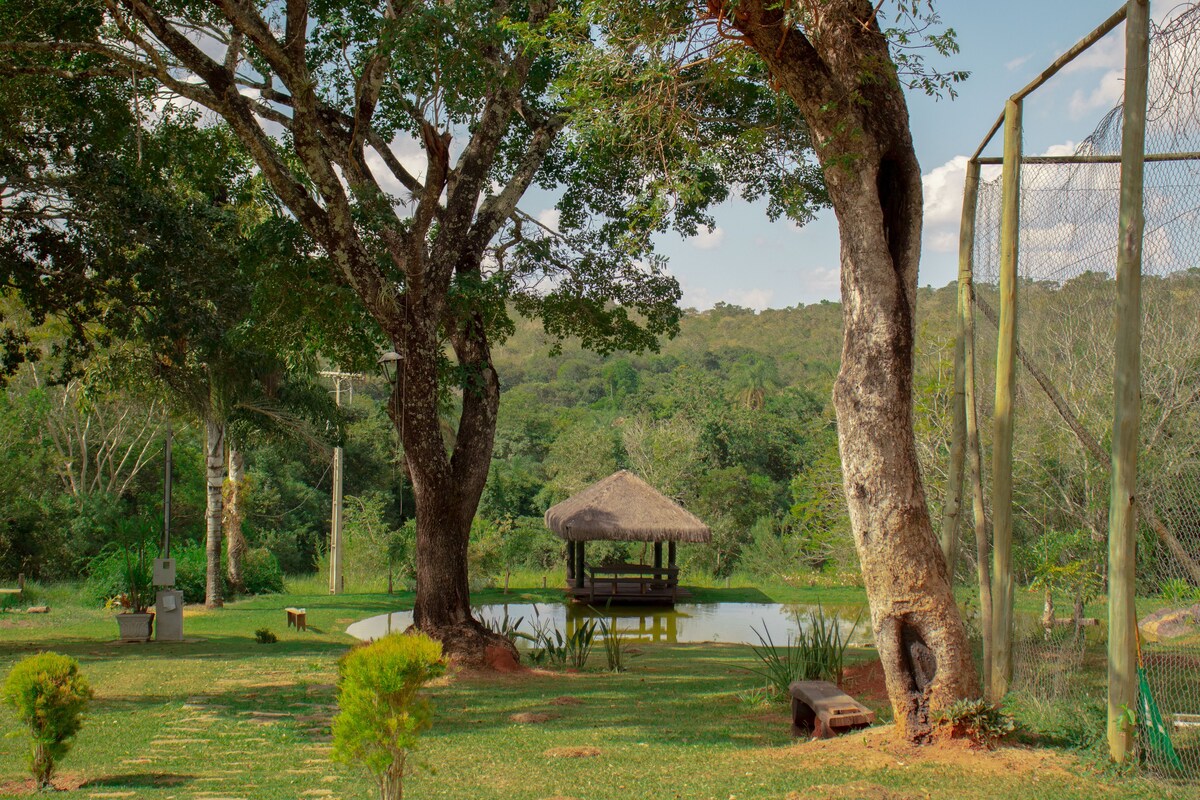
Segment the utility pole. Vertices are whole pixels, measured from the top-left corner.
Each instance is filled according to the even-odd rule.
[[[338,446],[334,448],[332,468],[332,506],[329,554],[330,571],[329,576],[329,593],[340,594],[344,589],[343,567],[344,563],[343,509],[344,453],[342,446]],[[357,373],[348,373],[337,371],[321,371],[321,376],[332,378],[334,385],[335,404],[339,409],[342,405],[342,395],[344,384],[352,402],[353,381],[366,377]]]
[[[162,554],[163,558],[170,558],[170,551],[171,515],[173,455],[172,451],[173,441],[173,431],[169,414],[167,418],[164,445],[163,532]]]

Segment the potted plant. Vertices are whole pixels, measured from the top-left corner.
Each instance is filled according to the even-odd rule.
[[[147,611],[152,597],[152,575],[145,558],[144,546],[139,546],[136,552],[127,547],[123,549],[122,593],[115,598],[122,611],[116,616],[121,640],[126,642],[149,641],[152,635],[154,614]]]

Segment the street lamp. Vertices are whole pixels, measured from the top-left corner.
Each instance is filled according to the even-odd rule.
[[[377,362],[381,372],[386,381],[391,385],[395,384],[400,367],[400,363],[403,359],[402,355],[393,350],[389,350],[381,355]]]

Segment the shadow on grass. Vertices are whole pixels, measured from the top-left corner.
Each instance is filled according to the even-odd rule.
[[[753,689],[762,681],[739,667],[750,664],[748,648],[732,645],[678,646],[647,647],[646,658],[631,659],[629,671],[618,673],[600,671],[604,655],[593,652],[589,671],[570,673],[533,673],[505,680],[466,678],[429,691],[438,714],[430,738],[451,738],[465,731],[503,735],[535,731],[562,743],[592,742],[598,735],[611,744],[645,744],[672,747],[711,745],[740,749],[791,743],[787,706],[756,707],[740,699],[739,694]],[[513,714],[551,714],[532,728]],[[676,662],[686,660],[691,674],[680,674]]]
[[[183,786],[195,782],[196,776],[167,773],[133,773],[131,774],[112,775],[91,779],[81,785],[80,789],[118,789],[157,788]]]
[[[184,642],[165,642],[121,643],[111,640],[65,637],[51,638],[38,642],[9,641],[0,643],[0,661],[19,658],[25,655],[48,650],[76,657],[81,661],[176,659],[222,659],[255,658],[264,656],[315,655],[339,654],[348,648],[352,642],[324,639],[285,639],[270,645],[257,644],[252,634],[235,636],[200,634],[193,636],[187,634]]]

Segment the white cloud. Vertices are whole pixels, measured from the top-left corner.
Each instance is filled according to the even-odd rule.
[[[1063,143],[1052,145],[1046,149],[1042,155],[1049,156],[1069,156],[1074,154],[1078,147],[1078,143],[1069,140]]]
[[[718,301],[760,311],[771,307],[771,302],[775,294],[774,290],[762,288],[732,289],[716,293],[708,288],[689,285],[687,281],[681,280],[682,296],[681,307],[702,310],[711,309]]]
[[[1010,72],[1018,69],[1030,60],[1032,53],[1026,54],[1013,59],[1005,63],[1004,66]]]
[[[958,229],[961,218],[964,186],[968,156],[960,155],[922,176],[923,204],[923,246],[925,250],[935,252],[954,252],[958,245]],[[994,171],[985,169],[982,175],[983,179],[989,179],[988,173]]]
[[[1068,106],[1068,110],[1072,118],[1077,119],[1093,111],[1110,109],[1122,100],[1124,85],[1123,81],[1124,77],[1123,69],[1111,69],[1102,76],[1098,85],[1089,92],[1082,90],[1077,90],[1072,94]]]
[[[745,290],[734,290],[725,294],[733,299],[729,302],[759,311],[770,307],[775,290],[767,289],[747,289]]]
[[[719,248],[723,243],[725,236],[725,230],[718,226],[709,230],[701,229],[695,237],[688,241],[695,247],[702,250],[711,250]]]
[[[963,195],[968,157],[960,154],[922,176],[923,202],[923,246],[926,251],[944,253],[957,251],[959,242],[959,227],[961,219]],[[1073,140],[1048,147],[1042,155],[1069,155],[1075,152],[1077,145]],[[1001,167],[989,165],[981,167],[981,181],[991,181],[997,179],[1001,173]]]
[[[549,208],[541,211],[536,215],[536,219],[543,225],[553,231],[558,232],[561,214],[559,210],[555,208]]]
[[[1064,67],[1061,74],[1067,74],[1099,70],[1123,69],[1124,63],[1124,26],[1120,26],[1094,44]]]
[[[957,223],[961,216],[962,199],[966,168],[968,160],[967,156],[957,156],[922,177],[922,187],[924,198],[924,221],[927,228]]]

